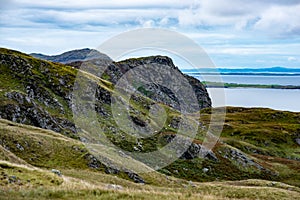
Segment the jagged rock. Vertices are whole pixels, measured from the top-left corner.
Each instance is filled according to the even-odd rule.
[[[216,162],[218,161],[218,159],[215,154],[211,151],[208,150],[203,146],[199,144],[193,143],[191,143],[189,147],[187,149],[180,157],[182,159],[192,159],[202,157],[204,156],[204,158],[209,159]],[[175,135],[166,135],[162,137],[169,143],[177,136]],[[181,141],[181,143],[185,140],[187,140],[186,143],[188,143],[188,140],[186,139],[182,138]],[[181,144],[179,144],[179,145],[183,145]]]
[[[85,159],[88,160],[88,165],[89,167],[94,169],[98,169],[102,166],[104,165],[93,155],[88,153],[88,154],[85,155]]]
[[[46,106],[52,108],[61,110],[60,111],[60,113],[64,114],[65,111],[64,110],[63,105],[59,103],[59,101],[55,98],[46,90],[41,88],[34,85],[28,85],[26,86],[27,96],[25,96],[25,99],[31,101],[36,100],[40,102]]]
[[[131,180],[132,179],[135,183],[138,183],[145,184],[145,181],[137,174],[133,172],[129,171],[125,171],[125,172],[128,176]]]
[[[171,73],[167,70],[173,70],[182,75],[189,83],[191,85],[198,100],[198,106],[201,110],[201,108],[211,107],[211,101],[207,92],[204,86],[199,80],[187,75],[182,74],[178,68],[174,65],[173,61],[169,57],[163,56],[152,56],[148,57],[135,59],[130,59],[118,62],[110,66],[111,71],[107,70],[107,74],[115,78],[110,80],[114,83],[121,78],[117,76],[121,76],[131,69],[133,69],[136,67],[146,65],[157,64],[162,65],[166,67],[166,74]],[[173,93],[178,91],[172,91],[164,86],[155,84],[156,83],[151,83],[143,86],[143,91],[139,90],[145,95],[157,102],[161,102],[179,110],[182,109],[180,103],[179,103],[175,93]],[[142,76],[150,76],[154,74],[147,75],[143,74]],[[154,73],[151,70],[150,73]],[[147,71],[144,72],[147,73]]]
[[[112,164],[108,164],[110,163],[108,159],[106,159],[106,166],[103,165],[95,156],[91,154],[87,154],[85,157],[88,161],[88,166],[91,168],[98,169],[101,167],[105,167],[105,172],[108,174],[118,174],[122,172],[123,172],[128,175],[128,177],[134,181],[134,182],[139,183],[145,183],[145,181],[137,174],[127,169],[120,169],[116,167]]]
[[[171,122],[170,124],[170,128],[171,127],[175,129],[178,129],[179,128],[179,124],[181,120],[181,118],[179,117],[174,117]]]
[[[204,154],[204,158],[209,159],[216,162],[219,160],[213,152],[206,149],[202,145],[194,143],[192,143],[188,149],[181,157],[181,158],[188,159],[193,159],[198,157],[202,157]]]
[[[118,169],[114,167],[110,166],[107,166],[105,170],[106,173],[111,174],[120,174],[118,173],[123,172],[128,175],[128,177],[134,181],[134,182],[138,183],[142,183],[144,184],[145,182],[139,175],[129,170],[125,169]]]
[[[28,104],[20,104],[18,105],[10,104],[0,107],[0,118],[11,120],[11,121],[26,124],[31,125],[42,128],[51,130],[62,133],[71,137],[76,137],[76,129],[74,123],[71,122],[65,119],[62,119],[54,117],[42,108],[38,106],[38,105],[34,103],[30,104],[26,103]]]
[[[142,58],[134,59],[129,59],[122,61],[109,63],[111,64],[101,62],[97,64],[97,60],[91,60],[84,62],[70,63],[76,68],[80,68],[98,76],[105,75],[104,78],[109,80],[115,85],[125,73],[136,67],[146,65],[164,65],[166,74],[169,74],[169,71],[172,70],[182,75],[189,83],[192,87],[194,91],[195,95],[198,100],[198,105],[193,107],[199,109],[204,108],[211,107],[211,100],[209,96],[205,87],[199,80],[187,75],[184,75],[174,64],[171,58],[164,56],[151,56]],[[172,107],[178,110],[182,109],[177,97],[175,93],[173,93],[178,91],[171,91],[171,89],[161,85],[153,83],[151,83],[142,86],[144,87],[135,88],[144,95],[154,100],[154,101],[163,103]],[[153,71],[146,74],[148,70],[145,70],[144,74],[137,74],[143,76],[155,76]],[[95,67],[96,66],[103,70],[97,70]],[[106,69],[103,73],[104,67]],[[93,66],[95,69],[92,69]],[[138,79],[138,77],[135,78]]]
[[[236,162],[238,164],[244,167],[248,167],[253,166],[260,170],[265,170],[264,167],[255,162],[254,160],[250,158],[245,154],[241,151],[237,149],[231,148],[224,148],[224,153],[223,157],[231,160]]]
[[[121,170],[108,166],[105,168],[105,172],[108,174],[118,174],[120,171]]]
[[[4,96],[8,99],[17,102],[15,103],[8,103],[0,105],[0,118],[11,120],[15,122],[31,125],[51,130],[62,133],[71,137],[76,137],[76,130],[74,124],[63,117],[61,118],[56,115],[51,114],[45,109],[48,108],[58,111],[62,117],[66,112],[63,105],[58,100],[55,96],[59,96],[66,100],[67,105],[71,101],[70,94],[72,91],[72,76],[74,77],[73,73],[67,74],[60,74],[52,72],[53,66],[46,62],[33,63],[26,57],[18,56],[13,53],[11,54],[0,53],[1,65],[11,72],[10,76],[14,77],[20,81],[24,87],[24,91],[7,91]],[[33,71],[38,71],[38,75],[33,73]],[[69,84],[62,84],[62,78],[63,82]]]

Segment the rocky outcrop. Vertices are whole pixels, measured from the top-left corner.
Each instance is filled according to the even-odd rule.
[[[110,68],[107,73],[112,78],[110,79],[112,82],[116,82],[116,78],[120,78],[119,76],[138,66],[150,66],[155,64],[168,69],[164,70],[165,74],[170,74],[170,71],[174,70],[176,72],[173,74],[179,74],[187,80],[192,88],[198,101],[198,105],[199,109],[211,107],[211,100],[204,85],[198,80],[190,76],[183,74],[174,64],[171,58],[164,56],[149,56],[151,57],[146,57],[134,59],[130,59],[114,63],[114,66],[110,66]],[[177,90],[176,91],[170,90],[172,89],[155,83],[150,83],[144,86],[136,89],[140,92],[157,102],[161,102],[174,108],[180,110],[180,103],[177,95],[182,95],[182,93],[178,92],[180,88],[173,87]],[[143,76],[152,76],[156,73],[150,70],[148,75],[146,69]],[[171,80],[165,80],[168,81],[175,81],[170,84],[176,85],[176,77],[172,77]],[[165,75],[158,75],[158,79]]]
[[[73,138],[77,138],[75,124],[68,120],[63,118],[54,117],[48,112],[36,103],[33,99],[26,95],[18,92],[9,92],[5,94],[8,99],[18,102],[18,104],[8,104],[0,107],[0,118],[8,119],[14,122],[31,125],[38,127],[55,131],[63,134]],[[55,105],[57,104],[52,104]]]
[[[201,144],[193,143],[195,142],[191,143],[184,153],[180,156],[180,159],[184,159],[189,160],[196,158],[203,158],[211,160],[216,162],[219,161],[216,155],[212,151],[208,150],[203,146]],[[176,137],[176,135],[170,134],[168,135],[164,135],[163,137],[166,142],[169,143]],[[186,139],[182,138],[178,144],[173,146],[184,146],[183,142],[184,143],[189,143],[188,139]]]
[[[91,73],[108,80],[114,84],[117,84],[120,79],[124,74],[137,67],[144,67],[145,71],[140,70],[134,74],[136,80],[142,79],[144,77],[149,77],[153,76],[153,80],[159,79],[163,79],[164,75],[154,70],[147,70],[145,67],[151,67],[151,65],[158,66],[162,67],[162,72],[163,70],[167,76],[171,71],[186,80],[192,88],[196,98],[198,99],[197,105],[191,106],[189,107],[194,108],[193,112],[200,109],[204,108],[211,107],[211,100],[205,87],[199,80],[190,76],[183,74],[174,64],[171,58],[164,56],[150,56],[146,57],[129,59],[123,61],[117,62],[113,62],[109,63],[99,59],[91,60],[84,62],[80,62],[70,63],[71,66],[85,70]],[[135,88],[139,92],[157,102],[159,102],[167,105],[180,111],[182,108],[178,99],[178,95],[183,95],[185,91],[178,92],[183,88],[179,81],[178,77],[169,77],[165,76],[167,77],[165,81],[174,85],[173,90],[163,85],[158,84],[154,82]],[[186,101],[189,95],[190,94],[186,94],[186,97],[182,96]],[[175,86],[179,84],[177,88]],[[101,68],[100,70],[97,68]]]
[[[8,53],[0,53],[1,65],[1,69],[10,79],[8,87],[2,94],[6,101],[2,101],[0,105],[0,118],[7,119],[16,122],[31,125],[61,133],[73,138],[78,138],[75,126],[70,119],[69,108],[71,105],[71,96],[75,74],[75,70],[72,71],[70,66],[67,70],[69,70],[67,74],[63,72],[67,72],[59,66],[55,67],[49,63],[40,60],[40,62],[25,55],[12,51]],[[8,89],[16,84],[15,89]]]
[[[205,156],[203,157],[205,158],[216,162],[219,161],[217,157],[214,153],[213,151],[208,150],[203,146],[199,144],[193,143],[192,143],[185,153],[180,157],[183,159],[192,159]]]
[[[225,147],[221,153],[224,158],[228,159],[245,168],[250,167],[254,167],[260,170],[265,170],[264,167],[255,162],[254,160],[241,151],[237,149],[226,147],[226,149]]]
[[[88,162],[89,167],[94,169],[98,169],[102,167],[104,167],[107,174],[116,174],[125,173],[128,177],[128,178],[132,180],[136,183],[145,183],[144,179],[137,174],[127,169],[120,169],[116,167],[112,164],[104,165],[94,156],[91,154],[87,154],[86,153],[85,158]],[[108,161],[108,159],[105,160]]]

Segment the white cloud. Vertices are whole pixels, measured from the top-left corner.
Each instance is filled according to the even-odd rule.
[[[295,5],[297,6],[273,6],[269,8],[263,13],[261,14],[260,19],[255,25],[255,29],[264,31],[268,32],[268,33],[276,36],[293,35],[300,35],[300,5]]]
[[[9,11],[1,16],[6,17],[6,23],[9,24],[14,20],[16,20],[12,22],[22,21],[21,20],[30,22],[51,23],[59,25],[67,23],[74,24],[82,24],[89,23],[109,25],[119,24],[133,22],[139,18],[138,16],[142,16],[147,19],[153,18],[155,15],[158,19],[161,15],[161,10],[145,10],[147,11],[135,9],[115,10],[113,11],[105,9],[101,10],[94,9],[90,10],[78,11],[74,11],[70,12],[70,11],[49,10],[29,9],[17,11]],[[17,14],[15,17],[11,14]],[[22,18],[20,19],[20,15]]]
[[[193,39],[199,39],[203,38],[210,39],[208,38],[212,39],[210,38],[219,39],[232,39],[238,37],[237,35],[233,34],[218,33],[210,32],[206,33],[202,32],[196,32],[188,33],[189,32],[185,33],[186,36],[187,34],[187,36],[192,38]]]
[[[185,1],[175,0],[126,0],[122,1],[112,0],[71,0],[45,0],[41,1],[23,0],[0,0],[0,29],[1,45],[29,52],[55,53],[68,49],[84,47],[91,47],[116,34],[131,29],[143,27],[156,27],[169,28],[183,33],[205,47],[205,50],[214,55],[223,55],[228,58],[229,62],[235,62],[235,57],[252,55],[256,56],[263,55],[264,59],[259,56],[259,60],[265,59],[266,63],[271,62],[271,57],[275,55],[289,64],[296,64],[292,57],[299,58],[300,46],[300,0],[275,0],[271,1],[265,0],[233,0],[229,1],[219,0],[189,0]],[[249,62],[257,62],[255,58]]]
[[[85,31],[68,30],[58,29],[36,28],[11,28],[5,29],[0,31],[1,39],[1,46],[18,50],[24,52],[30,53],[34,52],[38,52],[48,54],[53,54],[62,53],[65,51],[73,49],[90,47],[88,48],[95,48],[99,45],[104,41],[116,35],[122,31],[121,29],[112,29],[108,32],[103,28],[95,32]]]
[[[65,0],[46,0],[42,1],[20,0],[14,0],[15,9],[11,10],[7,10],[0,13],[1,20],[1,24],[8,26],[24,25],[32,23],[39,26],[43,24],[54,24],[54,26],[63,26],[82,25],[101,26],[122,25],[127,26],[131,24],[135,26],[145,27],[176,27],[184,29],[189,28],[226,28],[232,31],[241,31],[254,28],[254,30],[262,32],[261,34],[270,33],[275,36],[300,35],[300,2],[295,0],[281,1],[277,0],[273,1],[263,1],[255,0],[251,1],[241,0],[233,0],[229,2],[222,0],[193,0],[182,1],[176,0],[154,0],[150,1],[142,0],[127,0],[121,1],[113,0],[109,1],[101,0],[81,0],[77,1]]]
[[[285,56],[293,54],[296,55],[300,55],[299,48],[300,50],[300,43],[295,43],[297,44],[271,44],[265,45],[261,44],[251,45],[243,45],[239,44],[233,45],[234,44],[228,45],[222,45],[210,46],[207,50],[209,54],[217,54],[238,55],[285,55]],[[293,57],[289,57],[292,58],[293,60]]]
[[[23,7],[27,7],[50,8],[55,8],[76,9],[80,9],[103,8],[101,9],[110,8],[114,9],[125,8],[180,8],[187,7],[194,1],[190,0],[183,1],[179,0],[163,0],[165,1],[157,0],[122,0],[124,1],[116,0],[75,0],[77,1],[71,0],[45,0],[41,1],[23,0],[15,0],[16,4]]]
[[[297,58],[296,58],[292,56],[291,56],[286,59],[290,62],[297,61]]]
[[[140,23],[141,24],[143,28],[150,28],[154,27],[155,23],[153,20],[147,20],[145,21],[141,20]]]
[[[238,0],[232,0],[229,4],[228,1],[216,0],[212,0],[208,1],[196,1],[197,3],[192,7],[190,9],[186,9],[180,12],[178,17],[179,19],[179,23],[184,26],[195,26],[199,25],[212,26],[226,26],[237,27],[238,29],[242,28],[246,26],[248,21],[252,20],[256,15],[255,13],[260,11],[263,7],[259,7],[254,9],[255,5],[254,3],[249,3],[244,1]]]
[[[252,1],[238,0],[233,0],[228,3],[228,1],[216,0],[211,0],[209,1],[199,1],[190,8],[179,11],[178,15],[179,23],[180,25],[185,27],[190,26],[198,26],[211,27],[226,26],[232,30],[238,30],[253,29],[262,34],[266,34],[277,37],[286,37],[300,35],[300,1],[293,0],[287,1],[260,1],[256,0]]]

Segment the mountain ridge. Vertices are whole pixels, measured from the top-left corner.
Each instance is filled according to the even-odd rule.
[[[99,59],[103,60],[112,61],[111,58],[104,54],[94,49],[85,48],[83,49],[79,49],[68,51],[58,55],[46,55],[39,53],[32,53],[28,55],[30,55],[36,58],[37,58],[54,62],[58,62],[64,64],[72,62],[81,61],[85,61],[93,59]]]

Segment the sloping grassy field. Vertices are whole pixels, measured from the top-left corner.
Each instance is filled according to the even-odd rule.
[[[147,184],[138,184],[119,176],[107,174],[103,171],[99,170],[94,170],[87,167],[87,161],[82,158],[85,151],[81,152],[85,148],[77,140],[71,139],[54,132],[30,126],[17,124],[6,120],[0,120],[0,135],[1,141],[11,141],[13,144],[4,143],[6,148],[2,148],[0,155],[0,174],[0,191],[1,195],[0,199],[297,199],[300,193],[299,187],[275,181],[270,181],[255,179],[251,179],[240,181],[234,181],[192,182],[184,179],[171,177],[157,172],[153,172],[149,174],[140,174],[146,180]],[[257,158],[269,165],[274,166],[282,176],[283,181],[289,173],[290,175],[288,181],[294,180],[294,183],[298,183],[295,177],[299,171],[296,164],[300,162],[291,160],[267,157],[268,158],[257,156]],[[42,143],[48,154],[40,148],[36,150],[37,146],[30,146],[26,147],[21,141],[27,141],[33,144],[37,144]],[[55,175],[51,171],[52,167],[62,172],[62,176]],[[81,149],[80,153],[73,152],[74,147]],[[38,161],[30,159],[32,155],[40,159]],[[10,148],[13,146],[19,146],[18,150]],[[17,144],[24,145],[24,150]],[[15,139],[9,139],[9,136],[14,136]],[[294,166],[294,171],[288,170]]]

